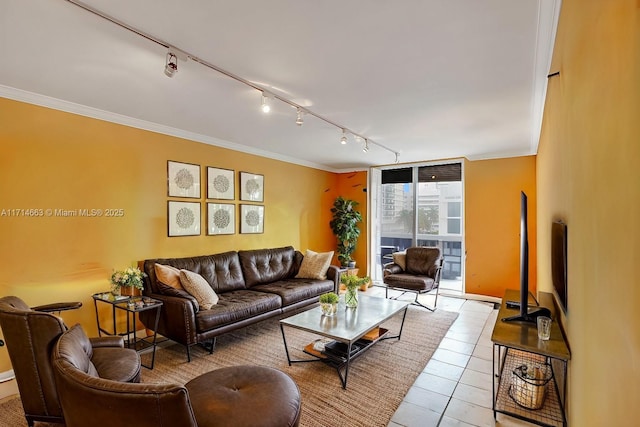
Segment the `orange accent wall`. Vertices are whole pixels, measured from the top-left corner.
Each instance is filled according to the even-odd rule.
[[[535,176],[536,160],[535,156],[464,162],[465,232],[466,263],[465,278],[465,289],[467,293],[492,296],[502,298],[506,289],[519,289],[520,279],[520,251],[519,247],[520,223],[520,192],[524,190],[528,198],[529,274],[529,289],[535,296],[537,279],[536,264],[536,185]]]
[[[338,175],[338,193],[336,197],[341,196],[344,198],[353,200],[359,203],[357,210],[362,214],[363,221],[358,225],[361,233],[358,242],[356,250],[353,255],[353,257],[359,270],[358,275],[362,277],[369,274],[367,261],[368,241],[367,213],[368,197],[366,190],[368,183],[368,173],[365,171],[345,173]],[[334,264],[339,265],[336,254],[334,257]]]
[[[550,234],[552,220],[562,219],[568,227],[568,313],[555,320],[563,322],[571,352],[568,394],[569,426],[634,426],[640,417],[638,398],[640,394],[640,291],[638,275],[640,256],[640,79],[640,3],[636,0],[563,0],[551,71],[561,73],[549,79],[540,144],[537,159],[539,289],[551,293]]]
[[[113,270],[135,265],[139,260],[155,257],[175,257],[216,253],[231,250],[274,247],[291,245],[300,250],[328,251],[335,248],[335,240],[329,226],[331,205],[349,178],[340,179],[337,174],[292,164],[23,103],[0,98],[0,237],[0,255],[3,267],[0,271],[0,295],[17,295],[31,305],[67,300],[84,302],[81,310],[62,313],[67,324],[81,323],[91,337],[97,334],[94,310],[90,294],[109,289],[109,278]],[[237,172],[246,171],[265,175],[265,225],[263,234],[239,234],[220,236],[206,236],[206,193],[198,199],[179,199],[201,203],[201,236],[167,237],[167,164],[169,160],[201,165],[201,180],[206,180],[206,165],[236,170],[236,199],[229,202],[239,206]],[[76,217],[60,216],[61,210],[73,211],[79,209],[123,209],[123,216]],[[10,369],[5,346],[0,351],[0,372]],[[21,210],[30,210],[40,216],[26,216]]]

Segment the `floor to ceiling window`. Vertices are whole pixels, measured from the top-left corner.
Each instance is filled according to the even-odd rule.
[[[391,252],[400,251],[412,246],[438,246],[446,259],[441,281],[442,289],[450,289],[457,292],[463,292],[463,221],[462,164],[458,162],[445,164],[427,164],[394,168],[381,168],[371,172],[372,184],[375,188],[371,196],[371,205],[374,212],[373,236],[375,236],[372,251],[375,267],[372,273],[377,280],[381,280],[382,265],[390,260]]]

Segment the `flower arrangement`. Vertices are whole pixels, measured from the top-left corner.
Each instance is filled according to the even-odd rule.
[[[119,271],[115,271],[111,276],[111,283],[114,289],[118,289],[122,287],[130,287],[141,290],[144,288],[143,278],[148,276],[137,267],[130,267],[125,270]]]

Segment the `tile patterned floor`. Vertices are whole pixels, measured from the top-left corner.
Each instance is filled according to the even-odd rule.
[[[423,371],[418,377],[389,423],[387,427],[467,427],[471,426],[492,427],[529,427],[533,424],[501,414],[494,420],[492,408],[492,359],[493,345],[491,341],[491,335],[497,314],[493,303],[443,296],[438,297],[438,310],[457,311],[459,315]],[[384,289],[375,287],[367,291],[373,294],[384,296]],[[433,296],[426,295],[419,298],[429,305],[433,305]]]

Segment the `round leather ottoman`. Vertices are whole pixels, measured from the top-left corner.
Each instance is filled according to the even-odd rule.
[[[199,427],[229,426],[240,427],[277,427],[298,426],[301,412],[301,398],[297,384],[286,374],[276,369],[260,366],[232,366],[211,371],[189,381],[186,385],[193,410]]]

